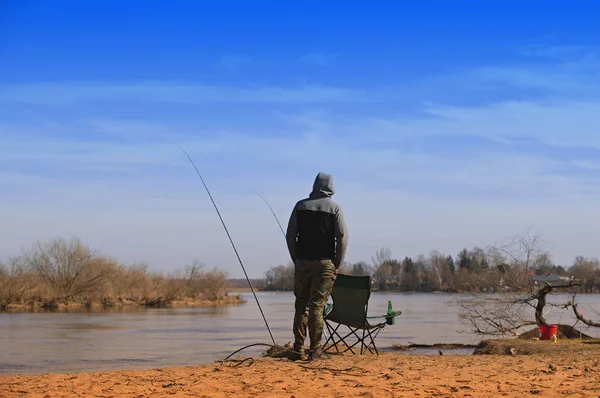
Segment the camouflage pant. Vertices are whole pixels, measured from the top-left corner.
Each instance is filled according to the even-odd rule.
[[[336,276],[333,262],[329,260],[315,260],[311,261],[301,260],[296,264],[294,282],[295,306],[295,312],[293,328],[296,347],[303,347],[306,337],[306,331],[308,326],[311,350],[317,350],[321,348],[321,342],[324,325],[323,311],[334,284]]]

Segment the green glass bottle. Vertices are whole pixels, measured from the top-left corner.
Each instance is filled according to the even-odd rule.
[[[389,325],[394,325],[395,323],[394,310],[393,312],[391,300],[388,300],[388,306],[386,319],[386,323]]]

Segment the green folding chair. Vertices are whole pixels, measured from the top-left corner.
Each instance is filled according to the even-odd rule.
[[[328,303],[324,310],[324,318],[328,336],[323,346],[325,352],[335,349],[339,353],[350,351],[356,355],[353,348],[360,343],[360,355],[367,351],[379,354],[375,343],[375,339],[380,331],[386,326],[395,324],[395,317],[401,315],[401,311],[392,311],[391,302],[388,303],[388,311],[385,315],[375,316],[367,316],[368,304],[371,292],[371,276],[353,276],[338,274],[331,295],[333,303]],[[339,332],[340,326],[346,326],[350,331],[342,337]],[[371,324],[368,319],[381,319],[383,321]],[[338,346],[342,344],[346,347],[342,352]],[[348,339],[357,340],[350,346]]]

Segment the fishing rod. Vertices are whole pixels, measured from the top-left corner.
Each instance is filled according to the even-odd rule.
[[[232,238],[216,204],[204,180],[194,162],[185,150],[179,145],[175,144],[186,156],[193,166],[197,174],[201,180],[216,211],[232,246],[238,260],[245,275],[247,281],[255,299],[270,336],[274,346],[276,343],[267,321],[254,289],[248,276],[242,261],[237,250]]]
[[[262,195],[257,192],[254,192],[266,203],[274,217],[277,222],[282,233],[284,237],[285,238],[286,238],[286,234],[276,214],[269,203]]]

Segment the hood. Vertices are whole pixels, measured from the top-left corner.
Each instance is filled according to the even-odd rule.
[[[335,192],[333,178],[330,174],[320,172],[316,177],[313,185],[313,189],[310,195],[311,198],[322,197],[331,197]]]

